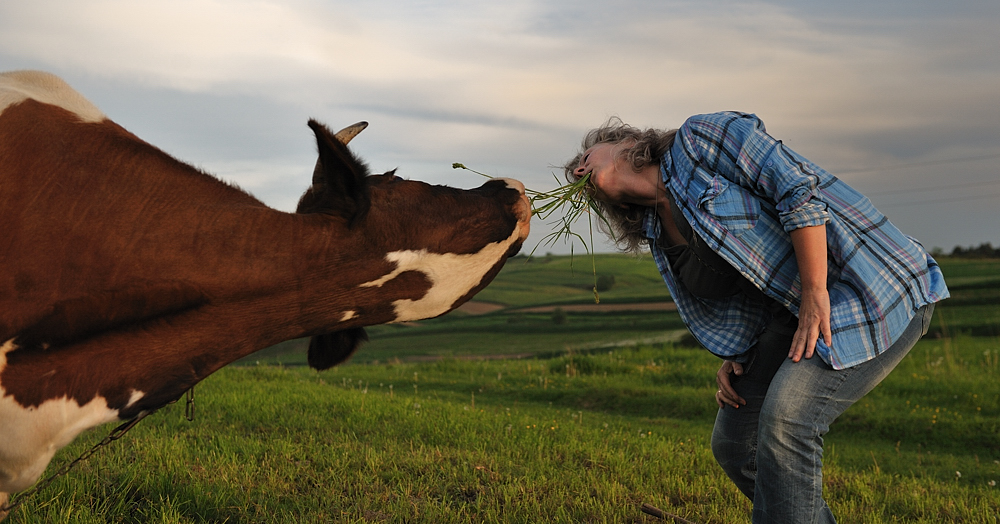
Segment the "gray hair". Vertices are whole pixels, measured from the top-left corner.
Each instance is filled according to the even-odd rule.
[[[617,117],[612,117],[601,126],[588,132],[582,140],[580,151],[563,166],[565,177],[569,182],[577,181],[573,171],[579,166],[584,151],[597,144],[632,142],[617,154],[637,172],[650,165],[657,164],[673,144],[676,130],[640,129],[627,124]],[[621,252],[638,253],[650,241],[644,236],[643,223],[646,210],[644,206],[632,204],[617,205],[593,199],[593,204],[605,220],[597,219],[599,229],[611,238]]]

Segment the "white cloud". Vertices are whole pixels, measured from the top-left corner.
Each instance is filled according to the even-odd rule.
[[[64,2],[41,0],[7,5],[3,9],[4,26],[0,42],[8,51],[24,54],[45,62],[77,68],[99,75],[135,79],[155,85],[190,90],[204,90],[219,84],[261,80],[274,75],[274,68],[287,74],[296,70],[307,70],[320,60],[320,37],[331,45],[349,45],[351,32],[350,17],[336,18],[342,22],[335,32],[319,33],[305,6],[281,2],[241,2],[222,0],[197,1],[185,0],[167,2],[147,1],[97,0],[90,2]]]
[[[927,99],[926,90],[909,81],[923,64],[919,55],[900,48],[904,43],[891,35],[841,35],[765,2],[705,7],[676,2],[662,4],[653,17],[628,4],[589,11],[584,3],[576,17],[561,21],[556,14],[568,6],[539,3],[320,3],[300,1],[179,0],[165,1],[100,0],[67,3],[52,0],[0,5],[0,46],[10,53],[95,75],[190,91],[225,91],[261,94],[306,105],[353,103],[456,114],[461,113],[572,127],[593,125],[610,113],[634,114],[651,125],[670,125],[687,113],[725,108],[766,109],[772,121],[819,119],[823,126],[885,127],[883,112],[858,100],[886,99],[885,92],[899,91],[892,101]]]
[[[858,168],[943,155],[969,155],[994,151],[1000,137],[996,93],[1000,91],[1000,32],[995,31],[997,16],[954,8],[954,15],[906,2],[884,9],[864,2],[822,7],[811,4],[725,1],[521,2],[254,0],[90,0],[75,2],[36,0],[28,2],[0,2],[0,50],[20,63],[103,79],[118,86],[136,86],[150,96],[161,96],[163,89],[186,92],[184,103],[212,104],[237,94],[256,106],[240,110],[235,103],[205,113],[212,125],[191,123],[197,134],[171,120],[166,103],[147,114],[119,116],[149,122],[148,128],[165,130],[158,140],[170,141],[170,133],[185,133],[172,148],[192,160],[236,166],[250,173],[292,173],[308,163],[302,148],[293,151],[285,144],[306,144],[308,136],[299,123],[275,125],[277,111],[318,117],[335,127],[365,118],[373,123],[357,146],[378,171],[400,166],[404,175],[469,187],[479,182],[450,171],[450,162],[459,161],[499,175],[520,177],[531,187],[552,185],[550,165],[570,156],[582,132],[615,113],[640,126],[675,127],[689,114],[726,108],[757,112],[775,135],[828,168]],[[262,179],[251,188],[264,199],[278,188]],[[251,146],[257,167],[238,163]],[[241,148],[224,141],[245,140]],[[285,132],[272,143],[265,137]],[[197,119],[196,110],[182,116]]]

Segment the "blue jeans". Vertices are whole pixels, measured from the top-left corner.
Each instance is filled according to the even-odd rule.
[[[793,334],[787,326],[769,326],[752,350],[752,361],[745,365],[743,375],[730,377],[734,388],[748,403],[738,409],[727,406],[719,410],[712,437],[712,450],[717,461],[742,492],[753,501],[753,523],[831,523],[836,522],[822,495],[822,470],[823,438],[832,422],[849,407],[879,384],[927,331],[935,305],[930,304],[920,309],[900,338],[888,349],[874,359],[848,369],[834,370],[817,356],[794,363],[787,356]]]

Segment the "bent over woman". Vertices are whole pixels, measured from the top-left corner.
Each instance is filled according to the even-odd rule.
[[[822,495],[823,437],[832,421],[884,379],[928,329],[935,303],[949,296],[939,266],[917,241],[903,234],[861,194],[770,136],[757,116],[733,111],[690,117],[677,131],[640,130],[615,119],[585,135],[581,152],[565,166],[567,178],[574,180],[589,175],[588,190],[608,222],[603,227],[622,250],[636,252],[647,245],[687,327],[703,346],[724,360],[717,374],[719,410],[712,436],[712,450],[721,467],[753,504],[753,523],[836,522]]]

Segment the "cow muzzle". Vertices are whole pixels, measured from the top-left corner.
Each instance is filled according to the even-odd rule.
[[[532,215],[531,204],[529,199],[526,194],[525,186],[518,180],[507,178],[497,178],[497,180],[505,183],[507,188],[517,190],[520,196],[518,201],[513,207],[513,211],[518,221],[519,230],[521,234],[519,240],[524,241],[527,237],[530,231],[530,220]]]

